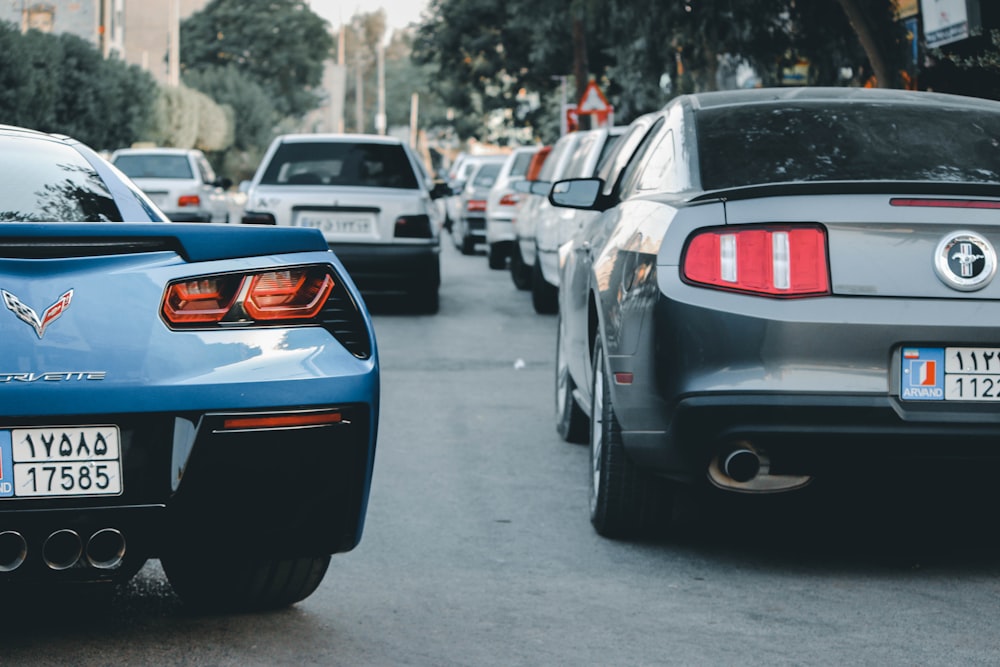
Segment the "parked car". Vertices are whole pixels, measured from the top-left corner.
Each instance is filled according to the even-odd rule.
[[[463,208],[462,195],[470,179],[483,159],[496,159],[496,155],[474,155],[461,153],[455,161],[449,171],[447,182],[450,190],[445,199],[446,218],[443,227],[450,233],[454,229],[454,225],[461,220]]]
[[[486,241],[486,216],[487,198],[507,157],[498,155],[478,158],[471,162],[471,169],[469,178],[456,198],[458,202],[458,216],[451,230],[451,235],[456,246],[464,254],[469,255],[474,253],[476,244]]]
[[[521,253],[518,229],[518,218],[528,197],[523,195],[535,193],[547,195],[548,189],[547,184],[538,180],[542,168],[552,150],[552,145],[547,145],[540,148],[531,159],[526,176],[522,181],[518,181],[513,184],[514,191],[519,194],[518,201],[511,219],[511,226],[514,238],[512,246],[509,264],[512,281],[519,290],[525,290],[530,288],[532,267],[525,264]]]
[[[1000,431],[994,409],[1000,378],[1000,315],[990,306],[1000,295],[996,274],[1000,199],[1000,102],[899,90],[807,88],[746,90],[679,96],[662,111],[626,166],[619,191],[608,197],[599,178],[556,182],[551,192],[551,203],[601,212],[586,237],[576,236],[565,252],[589,256],[584,292],[574,280],[560,279],[559,357],[566,359],[575,407],[587,416],[591,456],[590,516],[596,531],[613,538],[666,530],[676,483],[706,484],[737,493],[772,493],[799,490],[815,478],[846,470],[895,471],[904,461],[991,460]]]
[[[535,260],[531,286],[533,307],[538,314],[555,314],[558,309],[558,293],[559,273],[558,248],[566,242],[587,218],[595,216],[594,212],[540,205],[534,218],[535,234]],[[595,176],[600,164],[609,154],[626,127],[610,127],[601,129],[579,132],[573,152],[569,156],[564,169],[558,178],[566,179],[590,177]]]
[[[246,227],[234,225],[170,224],[144,193],[95,152],[72,139],[6,126],[0,128],[0,185],[5,206],[0,218],[0,362],[0,586],[44,590],[56,584],[108,584],[126,582],[151,558],[159,558],[171,584],[188,604],[227,609],[283,607],[309,596],[322,580],[332,554],[353,549],[361,537],[372,472],[378,418],[379,366],[370,319],[348,274],[316,229]]]
[[[491,269],[505,269],[515,238],[512,220],[521,196],[514,188],[513,184],[523,179],[527,173],[533,156],[538,152],[540,146],[525,146],[514,149],[504,162],[488,195],[486,206],[486,237],[488,264]]]
[[[148,196],[173,222],[230,222],[229,201],[226,192],[232,185],[232,180],[217,177],[205,155],[200,150],[171,148],[132,148],[116,150],[111,156],[111,162],[145,192]]]
[[[351,134],[296,134],[279,136],[272,142],[251,182],[245,185],[247,201],[242,223],[319,229],[345,266],[362,293],[404,293],[418,310],[430,313],[437,312],[440,280],[440,247],[438,210],[432,201],[449,193],[446,184],[433,184],[407,145],[398,139],[382,136]]]

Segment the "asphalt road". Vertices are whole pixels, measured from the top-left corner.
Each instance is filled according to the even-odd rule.
[[[336,556],[317,593],[291,609],[265,614],[202,616],[188,611],[172,593],[154,561],[107,606],[45,592],[29,603],[0,601],[0,665],[733,665],[953,665],[1000,664],[1000,547],[995,540],[997,492],[979,492],[976,484],[941,485],[949,475],[968,480],[983,470],[896,471],[896,488],[882,492],[867,478],[820,483],[800,496],[761,499],[693,493],[682,496],[674,538],[655,542],[614,542],[597,537],[586,518],[588,449],[560,441],[551,420],[555,318],[534,315],[528,293],[515,291],[507,273],[488,270],[484,256],[463,257],[447,244],[440,314],[431,317],[407,314],[391,301],[372,302],[383,369],[383,402],[376,468],[365,536],[357,550]]]

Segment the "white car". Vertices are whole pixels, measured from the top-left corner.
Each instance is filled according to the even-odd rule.
[[[352,134],[288,134],[274,139],[251,182],[241,187],[248,195],[241,223],[317,228],[322,231],[330,248],[335,251],[362,293],[405,293],[417,311],[432,313],[437,311],[440,280],[440,212],[434,201],[450,192],[446,184],[434,185],[410,148],[398,139],[384,136]]]
[[[504,269],[516,238],[512,221],[522,195],[513,189],[513,183],[524,179],[533,155],[538,152],[541,146],[528,146],[515,149],[507,158],[500,170],[486,200],[486,237],[488,262],[491,269]]]
[[[500,155],[475,157],[468,162],[472,168],[469,177],[456,198],[458,202],[457,217],[453,219],[453,225],[450,231],[456,246],[464,254],[473,254],[477,243],[484,242],[486,233],[486,220],[487,198],[507,157]]]
[[[544,206],[539,206],[534,218],[535,230],[535,261],[531,287],[533,305],[537,313],[552,314],[558,311],[559,262],[558,255],[559,247],[571,238],[576,231],[586,220],[597,215],[593,212],[551,206],[547,200]],[[587,131],[576,132],[576,141],[557,180],[595,177],[603,160],[610,152],[626,128],[620,126]]]
[[[226,190],[233,184],[229,179],[217,177],[206,157],[200,150],[173,148],[131,148],[117,150],[111,156],[110,161],[136,184],[171,221],[178,222],[229,222],[229,200]]]

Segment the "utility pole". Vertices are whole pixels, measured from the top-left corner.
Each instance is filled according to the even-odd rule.
[[[179,44],[180,0],[168,0],[169,51],[168,52],[168,63],[167,84],[173,87],[178,87],[180,84],[179,61],[179,54],[180,48]]]
[[[377,110],[375,118],[375,126],[377,134],[382,135],[386,135],[387,125],[387,120],[385,106],[385,89],[384,46],[380,44],[377,48]]]

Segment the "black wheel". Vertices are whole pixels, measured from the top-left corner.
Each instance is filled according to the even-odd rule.
[[[540,264],[540,260],[537,257],[532,273],[531,289],[532,293],[532,303],[537,314],[555,314],[558,310],[558,288],[546,281],[542,272]]]
[[[466,236],[462,236],[461,247],[460,249],[463,255],[470,255],[474,254],[475,248],[475,241],[473,237],[465,235]]]
[[[590,509],[591,521],[597,533],[605,537],[625,539],[660,535],[668,529],[672,508],[672,496],[668,482],[653,477],[640,469],[627,457],[621,437],[621,432],[611,400],[609,379],[606,372],[603,345],[598,338],[593,357],[593,387],[590,426],[591,468],[591,486]]]
[[[517,289],[522,290],[526,290],[530,288],[531,284],[531,267],[525,266],[520,250],[520,244],[515,240],[511,254],[510,269],[512,280]]]
[[[271,559],[194,554],[190,555],[174,555],[161,559],[161,563],[171,585],[184,602],[195,607],[207,609],[241,611],[272,609],[288,606],[306,598],[319,586],[329,565],[330,556]]]
[[[490,269],[500,270],[506,267],[506,254],[501,249],[500,244],[490,244],[487,251],[488,257],[488,264]]]
[[[437,287],[429,287],[422,291],[416,292],[410,294],[410,302],[416,312],[428,314],[434,314],[438,312],[439,308],[439,291]]]
[[[557,431],[562,438],[568,442],[582,444],[588,442],[588,421],[587,417],[573,396],[576,386],[570,374],[563,349],[562,341],[563,339],[561,316],[557,329],[555,395],[556,421]]]

